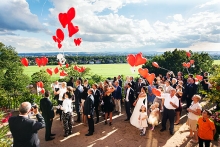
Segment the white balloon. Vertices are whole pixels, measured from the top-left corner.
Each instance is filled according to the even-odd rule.
[[[63,54],[58,54],[57,57],[57,59],[61,60],[59,59],[64,58]]]
[[[131,67],[130,69],[132,73],[135,73],[136,70],[135,67]]]

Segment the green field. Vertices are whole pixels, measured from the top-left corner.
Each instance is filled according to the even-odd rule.
[[[127,76],[132,76],[136,77],[138,74],[137,69],[138,71],[138,67],[136,67],[136,72],[134,73],[131,72],[131,68],[129,64],[87,64],[85,65],[80,65],[78,66],[83,66],[91,69],[90,73],[100,75],[107,78],[108,77],[112,77],[119,75],[119,74]],[[34,73],[40,71],[41,69],[46,70],[46,68],[53,68],[53,69],[59,65],[55,66],[55,65],[53,66],[47,66],[43,67],[33,66],[25,67],[25,71],[24,72],[30,76]],[[59,74],[53,74],[52,77],[52,79],[59,78]],[[220,60],[216,60],[215,59],[214,64],[220,64]]]
[[[130,68],[131,68],[129,64],[87,64],[85,65],[80,65],[78,66],[83,66],[91,69],[90,72],[91,74],[95,74],[100,75],[107,78],[108,77],[112,77],[119,75],[119,74],[127,76],[128,75],[133,76],[137,76],[138,74],[137,70],[139,69],[137,67],[135,73],[132,73]],[[50,66],[41,67],[35,66],[31,66],[25,67],[24,73],[25,73],[30,76],[34,73],[39,71],[42,70],[46,70],[46,68],[53,68],[53,69],[58,66],[52,66],[48,65]],[[59,73],[57,74],[53,74],[52,77],[54,79],[59,77]],[[70,66],[69,68],[71,68]]]

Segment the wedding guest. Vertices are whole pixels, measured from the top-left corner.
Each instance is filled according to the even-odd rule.
[[[174,124],[174,125],[178,125],[180,120],[180,116],[182,111],[182,106],[181,101],[183,93],[182,87],[179,85],[177,85],[176,89],[177,93],[176,91],[176,96],[178,97],[179,101],[179,106],[176,110],[175,108],[176,116],[176,120]]]
[[[66,82],[62,82],[61,85],[61,86],[58,92],[56,93],[59,93],[58,105],[62,106],[63,100],[63,96],[66,91],[67,91]],[[60,117],[60,122],[62,119],[62,111],[63,110],[59,109],[58,110]]]
[[[119,86],[122,87],[122,82],[121,75],[118,75],[117,79],[119,83]]]
[[[96,125],[99,121],[99,106],[101,98],[101,93],[98,88],[98,86],[96,83],[92,85],[94,97],[94,104],[96,115]]]
[[[136,90],[135,85],[135,84],[133,76],[130,76],[131,89],[132,88],[134,90]]]
[[[153,102],[156,96],[152,93],[152,89],[155,88],[157,88],[152,84],[154,83],[150,84],[151,85],[147,86],[148,91],[147,92],[148,103],[149,105],[153,104]]]
[[[63,98],[63,103],[60,109],[64,112],[62,112],[62,117],[64,129],[64,137],[66,137],[71,134],[72,134],[72,110],[73,112],[72,107],[72,96],[71,92],[68,91],[64,93]]]
[[[44,119],[39,112],[37,107],[32,110],[36,116],[37,120],[37,121],[30,119],[29,116],[28,116],[31,111],[31,104],[28,102],[24,102],[20,105],[19,110],[19,115],[10,117],[8,123],[9,121],[9,128],[12,134],[13,140],[13,147],[39,147],[40,142],[37,131],[45,127],[45,124]]]
[[[189,80],[189,84],[188,84],[186,89],[188,89],[184,92],[186,92],[186,96],[187,108],[189,108],[192,102],[192,98],[194,94],[195,95],[197,92],[197,87],[195,83],[195,80],[192,78],[187,79]]]
[[[210,110],[205,109],[202,113],[202,118],[201,116],[198,120],[198,133],[199,143],[199,147],[203,147],[203,143],[205,143],[205,147],[210,147],[210,143],[214,138],[214,136],[216,132],[216,130],[214,122],[210,120],[210,117],[212,114]]]
[[[93,118],[94,108],[94,100],[93,93],[93,89],[89,89],[88,91],[88,95],[85,101],[84,105],[84,109],[83,111],[84,115],[88,116],[87,117],[88,123],[89,130],[88,128],[88,132],[89,133],[85,134],[85,136],[89,136],[93,135],[94,131],[94,122]]]
[[[86,124],[86,120],[87,116],[84,115],[83,112],[84,103],[88,95],[88,89],[90,89],[90,84],[89,86],[88,81],[89,80],[85,79],[83,85],[82,84],[83,90],[81,100],[81,106],[80,111],[82,114],[82,120],[85,126]]]
[[[140,126],[140,130],[141,130],[140,136],[144,136],[146,133],[146,127],[148,127],[147,120],[148,116],[147,115],[147,110],[145,105],[142,105],[139,111],[140,111],[140,114],[138,118]]]
[[[119,82],[117,81],[115,81],[115,86],[114,97],[115,107],[115,111],[118,112],[119,116],[121,113],[121,101],[122,93],[122,89],[119,85]]]
[[[172,78],[172,86],[175,90],[177,88],[175,87],[179,84],[177,84],[177,79],[176,78]]]
[[[69,78],[71,79],[67,82],[67,86],[72,86],[70,87],[75,88],[74,82],[74,78],[72,77]]]
[[[82,104],[81,105],[81,100],[82,96],[83,88],[81,85],[81,80],[76,80],[75,86],[76,84],[76,90],[74,91],[75,99],[75,107],[77,115],[77,120],[74,121],[80,123],[81,122],[80,115],[80,108]]]
[[[168,94],[164,101],[164,108],[162,120],[162,129],[160,131],[162,132],[166,130],[166,125],[167,119],[169,119],[170,125],[170,134],[173,135],[174,133],[174,121],[175,113],[175,109],[178,108],[179,104],[179,100],[176,96],[175,93],[176,95],[176,91],[175,89],[171,89],[170,92],[169,96]]]
[[[141,78],[139,78],[137,83],[136,84],[135,88],[136,86],[136,91],[135,89],[136,93],[136,98],[138,98],[139,93],[140,95],[141,89],[142,87],[146,85],[143,83],[143,79]]]
[[[173,89],[172,85],[171,87],[171,82],[168,80],[165,81],[164,89],[164,93],[170,93],[171,89]]]
[[[44,127],[46,127],[45,130],[46,128],[45,133],[45,140],[48,141],[54,139],[54,138],[50,136],[54,136],[56,134],[52,134],[51,131],[54,115],[53,105],[49,98],[50,94],[49,91],[45,91],[45,97],[40,100],[40,109],[42,113],[42,115],[44,118],[46,126]]]
[[[113,125],[112,124],[112,113],[114,109],[114,101],[112,97],[112,93],[116,90],[115,89],[112,85],[106,85],[104,88],[104,93],[103,98],[104,104],[105,120],[105,126],[107,123],[107,119],[109,115],[110,123],[109,121],[109,126]]]
[[[155,126],[157,126],[159,122],[159,112],[160,114],[159,107],[159,103],[156,102],[154,103],[150,106],[150,111],[151,109],[150,115],[148,121],[148,123],[152,125],[152,129],[151,130],[153,131]]]
[[[190,106],[187,110],[189,112],[188,114],[188,118],[187,123],[189,127],[190,131],[190,134],[186,137],[190,138],[194,138],[193,141],[195,143],[199,142],[198,141],[197,126],[197,124],[199,117],[201,114],[202,107],[201,106],[199,103],[199,102],[201,99],[202,98],[198,95],[194,95],[192,98],[192,100],[193,100],[191,105]]]
[[[58,92],[60,88],[58,80],[57,82],[56,80],[52,86],[54,94],[54,100],[56,100],[58,105],[59,101],[58,103],[59,96],[59,92]]]

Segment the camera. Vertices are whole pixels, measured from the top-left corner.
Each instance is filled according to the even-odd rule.
[[[34,109],[38,108],[36,104],[32,104],[31,107],[32,112],[33,110]]]

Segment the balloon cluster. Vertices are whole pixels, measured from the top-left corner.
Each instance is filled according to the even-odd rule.
[[[193,67],[195,67],[194,63],[195,61],[191,59],[190,60],[190,61],[186,63],[187,62],[183,62],[182,64],[185,69],[186,67],[186,69],[189,75],[189,73],[188,68]],[[190,52],[186,52],[186,55],[189,59],[191,57],[191,53]]]
[[[139,68],[138,71],[140,75],[148,81],[150,85],[152,85],[155,78],[155,74],[153,73],[149,74],[151,73],[149,73],[147,68],[143,69],[144,68]]]
[[[44,85],[42,81],[38,82],[37,83],[37,87],[39,88],[37,88],[39,92],[41,92],[43,95],[45,93],[45,89],[44,88],[43,89]]]
[[[42,58],[35,58],[36,65],[37,64],[40,68],[42,66],[46,66],[46,65],[48,62],[48,58],[44,57],[40,57]]]
[[[136,55],[132,54],[127,55],[127,60],[128,64],[132,67],[132,72],[136,71],[135,70],[135,66],[137,66],[145,64],[147,61],[147,59],[143,57],[141,52],[137,54]]]
[[[78,26],[73,26],[75,25],[71,22],[75,17],[76,12],[74,8],[72,7],[66,12],[68,13],[59,13],[58,17],[59,21],[64,29],[67,25],[68,27],[67,26],[68,29],[69,37],[71,37],[79,31],[79,30]],[[62,42],[64,39],[64,33],[59,27],[56,31],[56,37],[55,35],[53,36],[52,37],[55,43],[56,42],[59,44],[57,44],[59,49],[62,48]],[[82,40],[81,38],[77,38],[76,41],[77,39],[76,43],[74,38],[74,41],[75,45],[78,46],[81,44]]]
[[[76,66],[76,65],[72,68],[74,68],[74,70],[78,71],[80,73],[84,72],[86,68],[82,66],[83,67]]]

